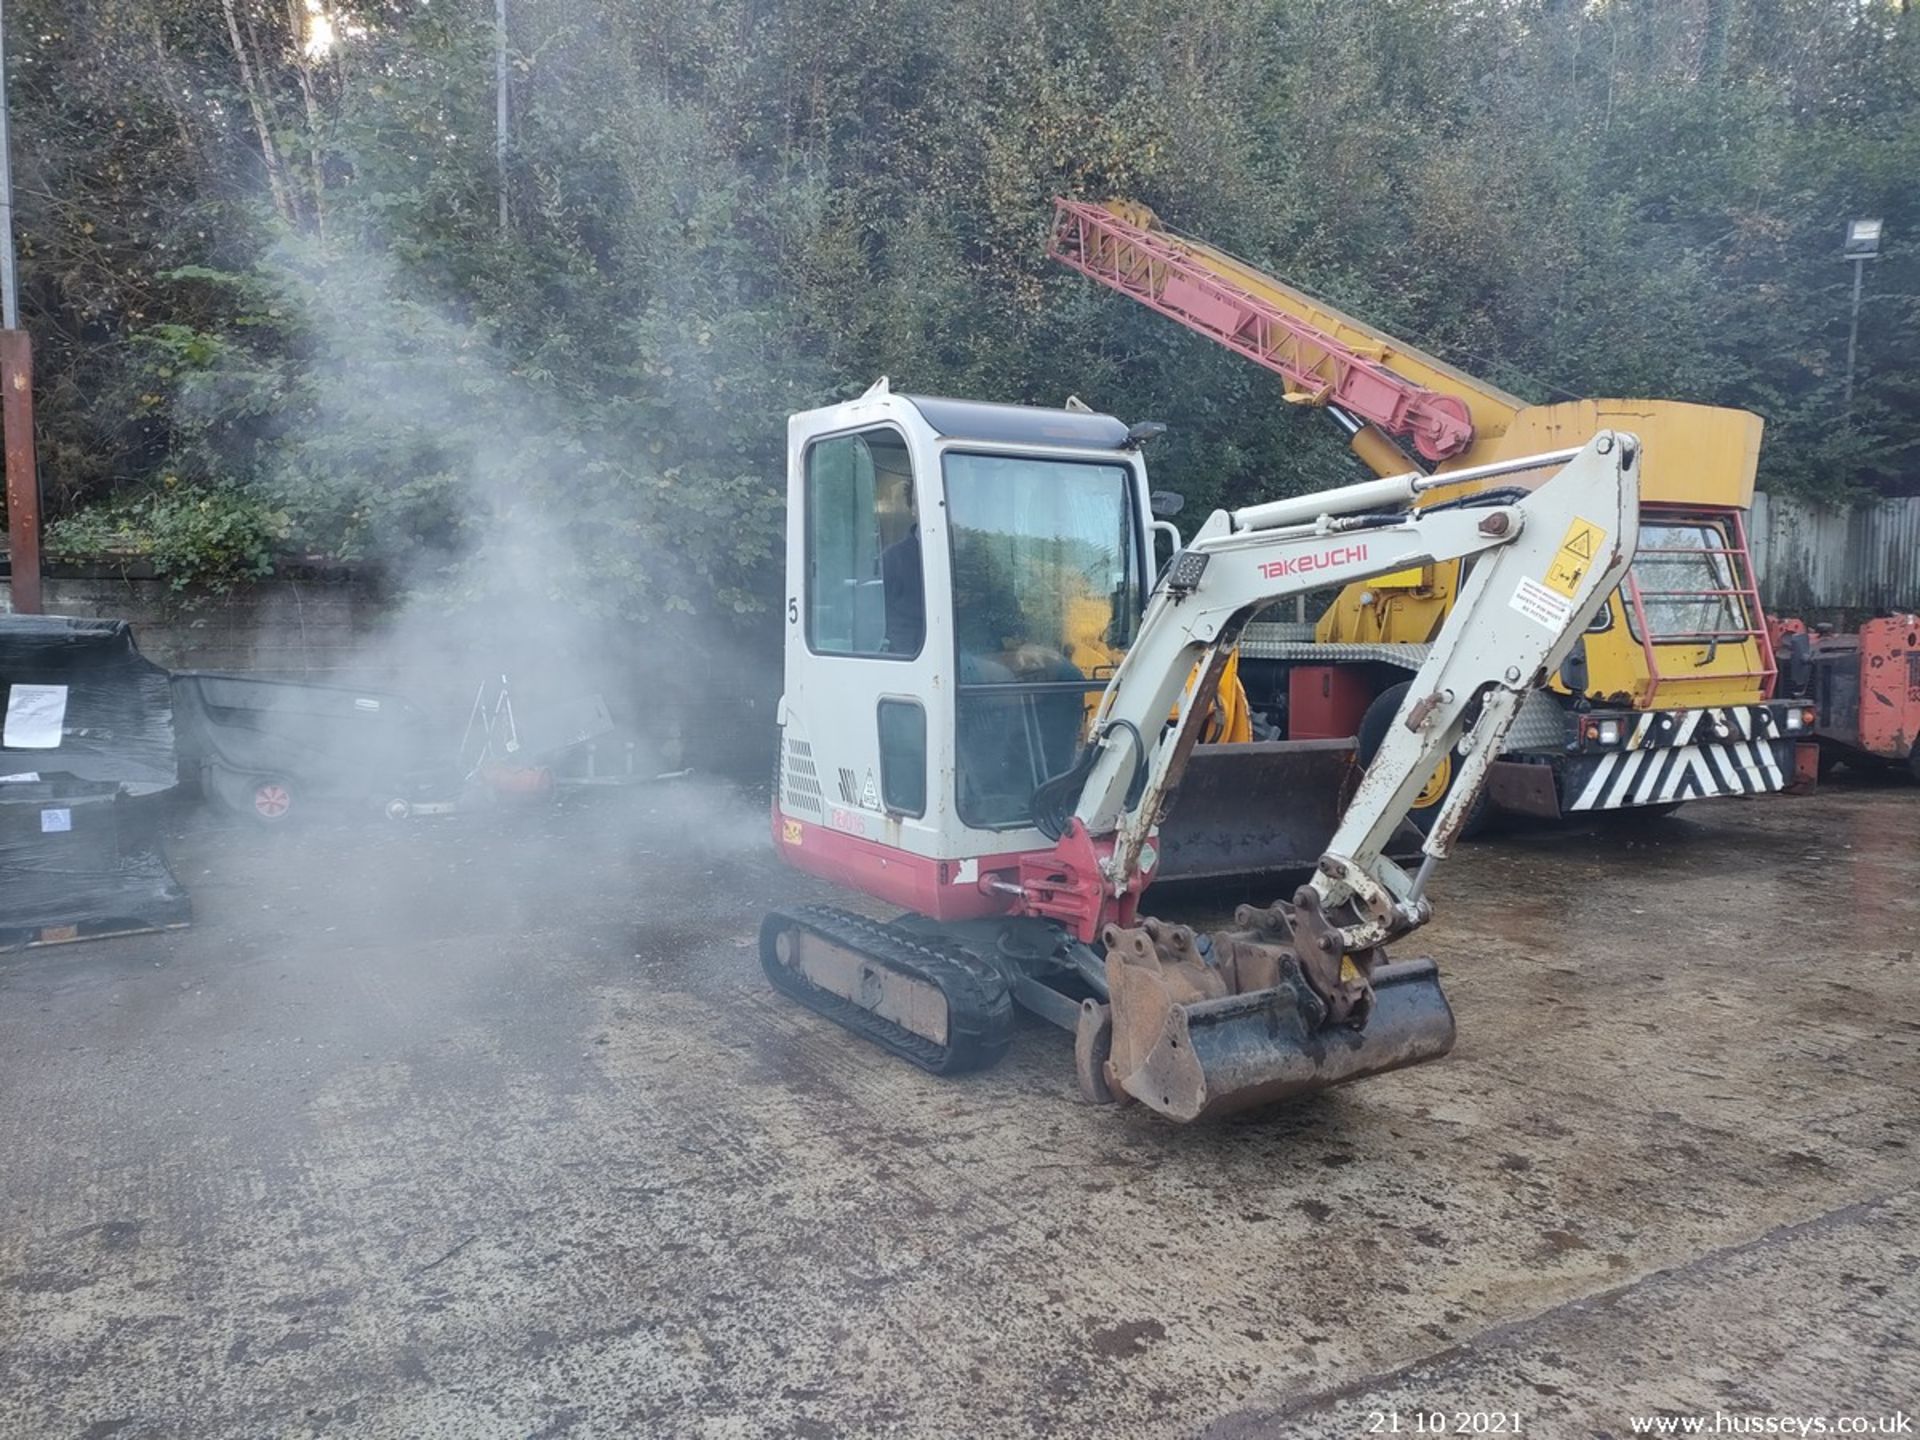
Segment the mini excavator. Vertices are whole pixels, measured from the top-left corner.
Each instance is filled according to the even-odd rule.
[[[1278,1101],[1446,1055],[1456,1028],[1433,959],[1390,962],[1384,950],[1429,920],[1428,878],[1457,836],[1528,690],[1554,672],[1626,573],[1637,544],[1640,443],[1629,433],[1602,430],[1583,445],[1433,477],[1417,472],[1215,513],[1184,543],[1149,484],[1142,450],[1163,425],[1128,423],[1074,404],[1059,410],[894,394],[884,378],[858,399],[789,418],[785,671],[772,837],[786,862],[906,914],[885,922],[851,909],[812,904],[767,915],[761,930],[762,966],[778,991],[926,1070],[947,1076],[990,1066],[1009,1047],[1014,1003],[1073,1033],[1078,1088],[1092,1102],[1140,1103],[1178,1122]],[[1139,913],[1158,860],[1157,830],[1211,714],[1240,632],[1264,607],[1297,594],[1452,559],[1466,562],[1460,593],[1310,876],[1287,901],[1238,908],[1232,927],[1204,934]],[[1410,873],[1385,853],[1415,797],[1446,756],[1459,773]],[[1256,831],[1287,798],[1250,795],[1242,825]],[[1467,497],[1409,508],[1427,488],[1486,482]]]

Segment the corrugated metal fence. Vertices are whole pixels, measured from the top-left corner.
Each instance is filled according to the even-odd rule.
[[[1750,541],[1763,601],[1770,612],[1790,613],[1796,610],[1909,608],[1920,607],[1920,495],[1849,506],[1824,505],[1794,497],[1756,493],[1750,523]]]

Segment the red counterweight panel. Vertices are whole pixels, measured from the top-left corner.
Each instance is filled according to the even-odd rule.
[[[1374,697],[1365,676],[1355,668],[1336,666],[1302,666],[1292,669],[1288,677],[1288,738],[1295,740],[1348,738],[1356,735],[1361,718]]]

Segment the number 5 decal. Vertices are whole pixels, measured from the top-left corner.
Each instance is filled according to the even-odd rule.
[[[788,615],[789,623],[798,623],[799,617],[799,613],[797,597],[789,597]]]

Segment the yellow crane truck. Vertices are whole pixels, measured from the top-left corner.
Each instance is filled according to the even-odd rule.
[[[1058,260],[1278,374],[1286,402],[1323,409],[1347,432],[1352,450],[1380,477],[1424,470],[1436,479],[1534,453],[1582,445],[1604,430],[1631,430],[1644,442],[1639,551],[1630,570],[1566,661],[1532,690],[1491,771],[1481,807],[1465,818],[1474,829],[1489,808],[1547,817],[1632,808],[1661,813],[1692,797],[1773,793],[1813,776],[1809,702],[1772,698],[1778,673],[1757,590],[1745,530],[1764,422],[1749,411],[1664,400],[1598,399],[1535,406],[1331,307],[1222,250],[1170,231],[1143,205],[1058,199],[1048,251]],[[1461,592],[1463,561],[1438,559],[1339,588],[1316,620],[1266,620],[1247,627],[1237,657],[1253,720],[1248,744],[1216,746],[1235,763],[1192,767],[1167,829],[1215,829],[1212,816],[1243,798],[1255,752],[1278,741],[1341,744],[1364,765],[1378,749],[1407,686]],[[1528,490],[1543,475],[1507,474],[1424,490],[1418,504],[1429,510],[1495,489]],[[1442,761],[1409,813],[1423,831],[1441,814],[1460,756]],[[1188,856],[1177,869],[1194,877],[1238,871],[1261,837],[1248,836],[1235,854]],[[1567,536],[1563,582],[1592,560],[1578,535]],[[1230,793],[1210,794],[1210,774]]]

